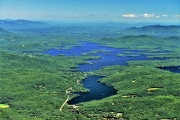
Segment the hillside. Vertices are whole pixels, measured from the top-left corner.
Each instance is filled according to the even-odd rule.
[[[2,34],[9,33],[1,28],[0,29],[0,34]]]
[[[138,36],[124,36],[116,38],[104,38],[100,39],[97,41],[95,42],[98,42],[102,44],[102,45],[106,45],[111,47],[122,48],[141,49],[153,48],[157,48],[157,46],[165,47],[167,46],[171,46],[169,45],[176,47],[180,46],[179,45],[179,38],[178,36],[164,37],[160,38],[147,35],[140,35]]]

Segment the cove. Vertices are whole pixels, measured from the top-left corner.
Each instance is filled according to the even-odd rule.
[[[83,86],[91,91],[87,93],[75,93],[79,95],[79,96],[69,101],[68,100],[68,104],[76,104],[81,102],[85,102],[93,100],[99,100],[106,97],[116,94],[117,92],[113,87],[109,86],[106,85],[99,82],[97,81],[102,78],[104,77],[100,76],[88,76],[87,78],[82,81]]]
[[[147,60],[148,59],[146,55],[140,53],[145,52],[141,50],[135,50],[121,49],[102,46],[100,44],[87,42],[83,42],[81,46],[75,46],[69,49],[63,49],[62,50],[63,46],[60,47],[60,49],[51,49],[43,53],[45,54],[49,54],[53,56],[61,55],[74,56],[72,55],[80,56],[85,53],[87,53],[91,52],[90,54],[92,56],[100,56],[101,58],[102,59],[88,60],[87,62],[93,63],[91,64],[82,64],[78,65],[78,69],[82,72],[89,72],[91,71],[100,69],[106,66],[118,65],[122,65],[126,66],[128,61],[145,60]],[[89,89],[90,91],[87,93],[75,93],[79,95],[79,96],[69,101],[68,100],[68,104],[76,104],[93,100],[99,100],[112,95],[116,94],[117,92],[112,86],[108,86],[97,81],[102,78],[104,77],[98,76],[89,76],[81,82],[85,88]],[[102,52],[92,52],[95,50],[99,50]],[[159,58],[152,59],[151,57],[151,60],[156,60]],[[122,54],[122,56],[118,56],[118,54]]]
[[[180,67],[178,66],[174,67],[157,67],[164,70],[168,70],[168,71],[176,73],[180,73]]]

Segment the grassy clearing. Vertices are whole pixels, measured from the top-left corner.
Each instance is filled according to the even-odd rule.
[[[9,108],[9,105],[5,104],[0,104],[0,108]]]

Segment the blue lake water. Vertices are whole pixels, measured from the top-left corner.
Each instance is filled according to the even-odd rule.
[[[131,61],[140,60],[147,60],[147,56],[139,53],[144,52],[140,50],[134,50],[120,49],[103,46],[100,45],[95,43],[85,42],[80,46],[75,46],[70,49],[65,49],[62,47],[59,48],[61,49],[51,49],[43,53],[48,54],[49,54],[53,56],[62,55],[72,56],[77,55],[75,56],[80,56],[84,53],[92,52],[94,50],[103,50],[103,52],[93,53],[95,54],[89,54],[92,56],[101,56],[101,58],[100,59],[92,60],[88,60],[88,62],[94,63],[92,64],[82,64],[78,65],[78,69],[83,72],[87,72],[100,69],[103,67],[107,66],[118,65],[127,65],[127,62],[133,60]],[[87,93],[77,93],[79,96],[69,101],[68,100],[68,104],[76,104],[81,102],[85,102],[93,100],[97,100],[116,94],[117,92],[113,87],[102,84],[99,82],[98,81],[98,80],[103,77],[97,76],[88,76],[87,78],[82,81],[83,86],[91,91]],[[117,54],[125,54],[122,56],[117,56]],[[156,61],[159,58],[155,58]]]
[[[86,53],[90,52],[94,50],[102,50],[107,52],[99,52],[95,54],[91,54],[91,56],[101,56],[101,59],[92,60],[88,60],[88,62],[92,62],[94,64],[81,64],[77,67],[83,72],[87,72],[100,69],[103,67],[107,66],[118,65],[126,65],[127,63],[127,61],[134,60],[146,60],[147,58],[147,56],[145,55],[137,55],[139,54],[138,53],[143,51],[138,50],[133,50],[119,49],[103,46],[100,45],[95,43],[85,42],[81,45],[83,46],[75,46],[70,49],[51,49],[43,53],[48,54],[49,54],[53,56],[61,55],[74,56],[72,55],[80,56],[84,53]],[[123,54],[125,55],[120,57],[116,55],[119,54]],[[139,56],[129,56],[132,54]],[[131,54],[125,54],[125,53],[130,52]]]
[[[176,73],[180,73],[180,67],[179,66],[177,67],[158,67],[161,69],[170,71]]]
[[[117,92],[113,87],[105,85],[106,84],[101,84],[101,83],[97,81],[100,79],[104,77],[101,76],[88,76],[87,78],[82,81],[83,86],[86,88],[90,89],[90,92],[88,93],[77,93],[79,96],[69,101],[68,100],[68,104],[76,104],[81,102],[85,102],[93,100],[99,100],[106,97],[116,94],[117,94]]]

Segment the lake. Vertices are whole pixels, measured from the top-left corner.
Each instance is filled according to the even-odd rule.
[[[70,49],[51,49],[43,53],[48,54],[49,54],[53,56],[61,55],[74,56],[72,55],[80,56],[84,53],[88,53],[91,52],[95,50],[98,50],[102,52],[94,53],[89,54],[92,56],[101,56],[101,59],[92,60],[88,60],[88,62],[94,63],[92,64],[81,64],[77,67],[83,72],[89,72],[95,70],[101,69],[102,67],[116,65],[127,65],[127,61],[136,60],[146,60],[147,58],[147,56],[145,55],[139,55],[138,53],[143,51],[139,50],[134,50],[120,49],[103,46],[100,46],[102,45],[95,43],[86,42],[82,43],[82,46],[75,46]],[[117,54],[125,54],[122,56],[117,56]]]
[[[64,46],[60,47],[60,49],[51,49],[43,53],[48,54],[49,54],[53,56],[62,55],[72,56],[77,55],[75,56],[80,56],[87,53],[92,56],[100,56],[102,57],[100,59],[90,60],[87,61],[92,63],[94,64],[82,64],[78,65],[78,69],[83,72],[89,72],[95,70],[101,69],[102,67],[116,65],[122,65],[126,66],[128,61],[145,60],[147,60],[148,59],[146,55],[142,54],[139,54],[143,52],[142,50],[135,50],[121,49],[102,46],[100,44],[87,42],[83,42],[81,46],[75,46],[69,49],[64,49]],[[91,92],[83,93],[75,93],[79,95],[79,96],[69,101],[68,100],[68,104],[75,104],[83,102],[85,102],[93,100],[99,100],[112,95],[116,94],[117,92],[112,86],[108,86],[97,81],[102,78],[104,77],[98,76],[89,76],[81,82],[85,88],[89,89],[90,91]],[[156,60],[160,58],[158,58],[151,58],[151,60]],[[95,50],[100,52],[91,52]],[[118,54],[121,54],[119,57]],[[157,54],[160,53],[159,51]]]
[[[100,76],[89,76],[81,82],[85,88],[87,88],[91,91],[88,93],[77,93],[79,96],[69,101],[68,100],[68,104],[76,104],[81,102],[85,102],[93,100],[99,100],[106,97],[116,94],[117,94],[117,92],[112,86],[108,86],[97,81],[102,78],[104,77]]]

